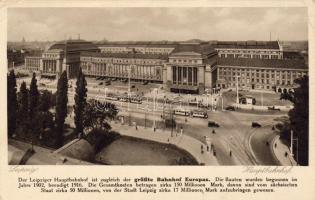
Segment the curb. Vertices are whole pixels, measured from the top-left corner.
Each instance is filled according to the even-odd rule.
[[[158,141],[151,138],[143,138],[136,135],[131,135],[127,134],[126,135],[127,136],[131,137],[138,138],[151,141],[158,142],[158,143],[171,144],[175,146],[180,149],[184,150],[190,154],[190,155],[196,159],[199,164],[204,163],[206,165],[214,166],[218,165],[218,163],[217,158],[213,158],[215,159],[215,163],[209,164],[211,163],[205,163],[203,159],[199,159],[201,158],[195,156],[195,152],[188,150],[190,149],[184,148],[182,147],[177,144],[177,142],[173,141],[168,142],[166,141]],[[195,140],[203,144],[203,143],[190,136],[186,135],[184,135],[180,137],[186,137],[186,139],[191,140]],[[112,129],[115,130],[115,129],[116,128]],[[123,134],[120,135],[125,135]]]
[[[273,155],[275,160],[277,161],[280,166],[287,166],[286,164],[282,163],[278,157],[277,156],[275,152],[276,151],[275,148],[275,144],[276,142],[280,142],[280,137],[281,136],[277,135],[272,139],[271,145],[273,146],[270,146],[270,151],[271,149],[272,155]],[[288,154],[288,160],[289,158],[291,165],[289,166],[296,166],[296,164],[293,164],[297,162],[292,158],[290,154]]]

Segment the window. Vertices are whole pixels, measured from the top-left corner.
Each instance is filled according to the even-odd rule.
[[[176,66],[173,66],[173,84],[177,84],[177,70]]]

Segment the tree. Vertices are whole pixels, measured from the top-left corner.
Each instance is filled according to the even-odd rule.
[[[19,107],[18,115],[19,123],[21,127],[24,131],[28,129],[27,126],[29,122],[29,102],[28,98],[29,92],[26,86],[26,83],[23,81],[20,87],[18,103]]]
[[[87,131],[86,132],[96,129],[102,130],[107,132],[112,129],[111,128],[110,123],[109,125],[108,121],[113,119],[117,116],[118,112],[118,111],[115,105],[111,103],[107,102],[103,103],[99,101],[92,99],[90,100],[89,100],[85,108],[83,115],[83,125],[84,127]]]
[[[64,71],[61,75],[58,81],[57,87],[56,100],[56,112],[55,116],[56,132],[56,145],[58,146],[62,146],[63,144],[63,131],[66,115],[67,117],[67,113],[68,93],[68,81],[66,71]]]
[[[29,116],[31,121],[35,121],[31,119],[34,119],[35,117],[36,111],[38,104],[39,98],[39,94],[40,96],[38,89],[36,75],[34,72],[33,74],[30,86],[30,90],[29,95],[30,95],[29,100]]]
[[[12,69],[7,77],[7,106],[8,124],[8,136],[11,138],[14,133],[16,129],[17,112],[18,108],[17,97],[16,91],[17,93],[16,78],[13,70]]]
[[[52,93],[53,92],[47,90],[43,90],[41,96],[40,94],[39,103],[39,111],[46,112],[48,112],[50,108],[54,107],[56,103],[56,95]]]
[[[82,69],[80,68],[77,78],[76,85],[76,93],[74,98],[75,102],[74,109],[75,117],[74,115],[74,120],[76,128],[76,133],[80,134],[83,133],[83,122],[82,115],[86,105],[87,90],[86,86],[87,84],[84,74],[82,73]]]
[[[304,76],[294,81],[300,86],[294,90],[292,101],[295,107],[289,111],[289,117],[292,129],[295,135],[298,139],[298,163],[301,165],[308,166],[309,146],[309,85],[308,76]]]

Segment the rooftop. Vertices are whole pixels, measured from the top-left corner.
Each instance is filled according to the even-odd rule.
[[[214,48],[221,48],[230,49],[228,48],[235,49],[275,49],[279,50],[280,49],[279,45],[277,41],[213,41],[212,44]]]
[[[126,58],[143,59],[156,59],[167,60],[168,58],[168,56],[167,55],[155,54],[151,54],[133,53],[101,53],[87,52],[83,52],[82,51],[81,56],[99,57],[106,58]]]
[[[258,59],[238,58],[218,58],[217,65],[226,66],[235,66],[248,67],[267,68],[279,68],[298,69],[308,69],[308,67],[305,63],[304,60],[292,60],[286,59],[288,60],[276,59]]]
[[[49,48],[49,50],[53,50],[58,49],[65,50],[67,46],[67,51],[98,51],[96,52],[100,51],[96,45],[91,42],[86,41],[82,40],[64,40],[66,41],[61,41],[54,44]]]
[[[202,55],[208,55],[215,52],[214,47],[213,49],[212,45],[207,44],[203,43],[204,44],[196,43],[182,43],[178,45],[177,46],[173,51],[172,54],[178,53],[181,52],[191,52],[198,53]]]

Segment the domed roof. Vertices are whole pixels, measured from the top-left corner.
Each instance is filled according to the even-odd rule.
[[[66,41],[61,41],[56,43],[51,46],[48,50],[60,49],[65,51],[66,47],[68,52],[75,51],[81,52],[86,51],[88,51],[99,52],[100,50],[96,45],[91,42],[90,42],[83,40],[64,40]]]

